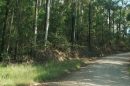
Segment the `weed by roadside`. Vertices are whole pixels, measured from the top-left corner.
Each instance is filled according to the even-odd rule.
[[[60,77],[65,74],[71,71],[79,69],[82,64],[83,64],[83,62],[79,60],[66,60],[68,61],[59,62],[53,61],[49,61],[44,64],[18,64],[6,65],[6,66],[1,64],[0,67],[0,86],[26,86],[32,83],[37,82],[41,82],[46,81],[53,80]]]

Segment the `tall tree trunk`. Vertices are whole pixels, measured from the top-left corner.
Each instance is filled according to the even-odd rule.
[[[81,2],[78,0],[77,1],[77,23],[76,28],[77,26],[77,33],[76,40],[78,43],[79,39],[79,31],[81,27],[80,25],[81,25],[80,17],[81,19],[80,15],[81,17]]]
[[[78,39],[77,41],[78,31],[78,0],[75,0],[75,43],[77,43]]]
[[[38,32],[37,34],[38,30],[37,32],[38,28],[37,26],[38,22],[38,0],[35,0],[35,18],[34,31],[34,46],[36,49],[37,41],[37,36]]]
[[[108,12],[108,19],[109,21],[108,22],[108,27],[110,32],[111,30],[111,9],[109,7]]]
[[[0,57],[0,61],[2,61],[2,54],[4,53],[5,49],[5,44],[6,34],[7,24],[8,20],[9,8],[10,0],[6,0],[6,8],[5,17],[4,26],[2,32],[2,39],[1,43],[2,41],[1,46]]]
[[[103,52],[104,50],[104,19],[103,17],[102,21],[101,34],[101,48]]]
[[[72,47],[75,43],[75,37],[76,33],[75,28],[75,16],[73,12],[72,17],[72,33],[71,31],[72,35],[71,33],[72,37]]]
[[[73,0],[72,5],[72,45],[73,47],[76,42],[76,25],[77,27],[76,23],[77,24],[76,18],[77,14],[77,10],[76,5],[76,3],[77,5],[76,0]]]
[[[114,28],[115,30],[115,12],[113,10],[113,36],[115,32]]]
[[[16,31],[17,33],[15,41],[14,55],[14,59],[17,60],[18,60],[18,57],[17,56],[20,51],[18,50],[19,48],[20,43],[20,39],[21,35],[20,37],[21,33],[21,29],[19,28],[21,28],[20,24],[21,26],[21,21],[18,20],[21,20],[21,9],[22,9],[21,5],[22,1],[18,0],[16,2],[16,18],[17,16],[16,22],[17,26],[16,24]]]
[[[121,31],[121,16],[122,18],[121,14],[122,12],[120,11],[122,11],[120,7],[119,17],[119,21],[118,32],[117,37],[118,35],[117,40],[118,43],[120,39],[120,37],[121,33],[120,35]]]
[[[89,4],[89,8],[88,15],[89,26],[88,37],[88,47],[90,51],[91,49],[91,35],[92,23],[92,4],[90,0]]]
[[[119,17],[120,15],[119,24],[119,33],[121,30],[121,19],[122,15],[121,17],[122,11],[121,7],[120,10]]]
[[[49,23],[50,17],[50,0],[47,0],[46,3],[47,7],[46,5],[46,24],[45,31],[46,29],[45,34],[45,42],[44,46],[46,47],[47,46],[48,36],[49,25],[50,21]]]
[[[11,31],[13,28],[14,16],[14,9],[13,7],[11,14],[11,19],[10,23],[9,27],[10,25],[9,29],[9,33],[8,42],[7,49],[6,49],[9,54],[10,51],[9,50],[11,45],[10,44],[11,38],[10,40],[11,36]]]

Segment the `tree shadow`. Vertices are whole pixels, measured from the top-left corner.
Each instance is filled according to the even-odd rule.
[[[29,86],[29,84],[16,84],[16,86]]]

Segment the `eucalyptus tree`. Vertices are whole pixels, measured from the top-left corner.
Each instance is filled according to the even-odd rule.
[[[72,47],[76,42],[76,30],[77,26],[76,28],[77,20],[77,0],[72,0]]]
[[[46,29],[45,34],[45,42],[44,46],[46,47],[47,45],[48,37],[48,33],[50,21],[50,11],[51,3],[50,5],[51,0],[46,0],[46,24],[45,31]]]
[[[89,25],[88,23],[89,27],[88,30],[89,28],[88,33],[88,42],[89,50],[91,50],[91,35],[92,23],[92,1],[91,0],[89,1],[89,5],[88,9],[89,9],[88,13],[88,17]]]
[[[63,48],[66,46],[61,46],[59,45],[64,45],[66,44],[69,48],[71,47],[67,45],[78,45],[87,46],[89,51],[90,50],[94,50],[94,48],[101,48],[105,46],[109,47],[111,46],[107,46],[110,42],[114,44],[115,43],[116,44],[115,40],[120,40],[118,41],[125,39],[125,36],[123,37],[125,29],[128,25],[127,24],[126,17],[128,21],[129,19],[129,7],[125,5],[124,1],[122,0],[5,0],[7,1],[0,0],[0,30],[1,30],[0,34],[1,40],[0,39],[1,47],[0,46],[1,60],[4,53],[6,53],[14,59],[21,59],[23,58],[18,58],[29,54],[34,47],[38,46],[37,49],[44,49],[43,45],[46,47],[49,43],[49,46],[55,48],[60,49],[54,46],[57,45]],[[128,15],[127,17],[125,16]]]
[[[37,43],[37,39],[38,29],[38,12],[39,0],[35,0],[35,18],[34,31],[35,36],[34,37],[34,45],[36,48]]]

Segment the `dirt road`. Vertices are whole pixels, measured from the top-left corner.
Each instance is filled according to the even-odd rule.
[[[81,70],[76,72],[72,74],[69,75],[71,76],[66,77],[62,80],[58,82],[49,82],[48,85],[51,86],[130,86],[130,74],[128,72],[128,66],[130,67],[129,61],[130,59],[130,53],[125,53],[121,54],[117,54],[110,56],[104,57],[101,59],[96,61],[95,63],[85,67],[81,68]]]

